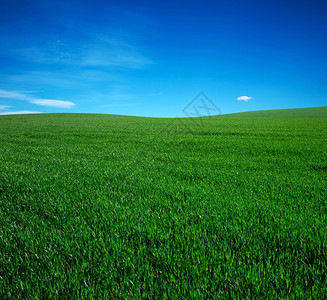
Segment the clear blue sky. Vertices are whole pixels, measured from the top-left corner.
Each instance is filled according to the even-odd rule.
[[[190,1],[106,1],[58,0],[54,1],[36,0],[0,0],[0,114],[19,112],[79,112],[104,113],[144,116],[163,116],[168,117],[183,116],[183,108],[202,90],[223,113],[268,109],[327,106],[327,1],[260,0]]]

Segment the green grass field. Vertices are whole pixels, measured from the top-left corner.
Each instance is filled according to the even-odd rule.
[[[87,114],[52,114],[0,116],[0,298],[49,299],[81,298],[88,299],[124,299],[157,298],[176,299],[208,298],[325,299],[327,291],[327,107],[322,108],[257,112],[198,119],[166,119]]]

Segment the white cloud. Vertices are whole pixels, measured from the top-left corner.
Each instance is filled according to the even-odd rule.
[[[30,103],[42,106],[46,106],[62,108],[70,108],[72,107],[76,104],[70,101],[57,100],[47,99],[43,99],[37,98],[29,94],[29,92],[12,91],[0,90],[0,98],[12,99],[17,100],[24,100],[29,102]]]
[[[67,101],[58,100],[44,99],[34,99],[29,101],[30,103],[42,106],[46,106],[62,108],[70,108],[74,106],[75,105],[73,102]]]
[[[255,99],[253,97],[245,96],[241,96],[236,99],[239,101],[243,101],[248,102],[250,100]]]
[[[0,110],[5,110],[11,107],[12,106],[4,105],[0,105]]]
[[[25,114],[39,114],[42,112],[32,111],[23,110],[21,111],[8,111],[0,113],[0,115],[10,115]]]

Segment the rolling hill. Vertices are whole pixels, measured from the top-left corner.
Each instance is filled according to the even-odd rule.
[[[323,299],[327,293],[327,197],[326,193],[327,167],[327,130],[326,107],[304,109],[252,112],[208,118],[188,119],[149,118],[94,114],[49,114],[0,116],[0,298],[85,298],[89,299],[164,298],[306,298]]]

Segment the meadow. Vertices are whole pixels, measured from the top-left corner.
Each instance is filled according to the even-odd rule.
[[[320,108],[247,113],[196,119],[175,119],[149,118],[94,114],[48,114],[0,116],[0,298],[31,299],[202,299],[206,298],[223,299],[283,298],[326,299],[327,290],[327,107]]]

